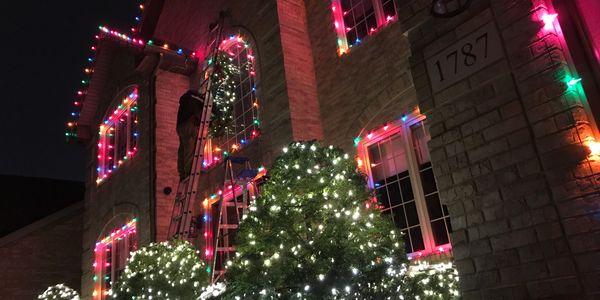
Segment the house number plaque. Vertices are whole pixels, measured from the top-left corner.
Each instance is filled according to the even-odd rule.
[[[503,56],[502,51],[502,47],[499,35],[494,23],[489,23],[469,35],[426,60],[426,64],[433,92],[437,92],[473,74],[494,62]]]

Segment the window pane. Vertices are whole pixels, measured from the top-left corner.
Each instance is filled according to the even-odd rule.
[[[130,150],[131,154],[135,153],[137,150],[139,134],[138,131],[138,108],[137,104],[135,104],[131,107],[130,114],[131,121],[130,140],[130,147],[129,152]]]
[[[402,234],[404,244],[406,249],[407,254],[408,253],[410,253],[414,252],[412,246],[409,235],[408,230],[402,231],[403,235]]]
[[[125,158],[126,160],[127,150],[127,144],[128,134],[127,130],[128,124],[128,117],[127,113],[123,113],[118,119],[117,130],[117,144],[116,159],[118,163],[122,163]]]
[[[437,193],[431,195],[426,197],[426,202],[429,215],[430,219],[436,219],[440,218],[444,216],[442,210],[439,198]]]
[[[388,194],[388,196],[390,200],[391,206],[395,206],[401,204],[402,202],[401,193],[400,195],[399,185],[398,181],[392,183],[387,186]]]
[[[407,222],[409,226],[412,226],[419,225],[419,220],[416,208],[415,201],[407,203],[404,206],[406,215],[407,217]]]
[[[428,169],[421,172],[421,182],[423,189],[424,195],[428,195],[437,191],[437,189],[432,167]]]
[[[428,142],[430,138],[424,127],[423,121],[411,126],[413,143],[415,148],[415,151],[419,165],[422,165],[430,161],[430,158],[427,146],[427,142]]]
[[[403,206],[401,205],[392,209],[393,215],[393,219],[395,224],[398,228],[403,229],[407,228],[407,224]]]
[[[418,251],[424,250],[425,248],[423,238],[420,227],[414,227],[416,228],[412,228],[409,230],[412,243],[413,252]]]
[[[448,233],[447,235],[445,222],[442,218],[441,220],[435,221],[431,223],[433,235],[434,235],[434,239],[436,246],[444,245],[445,244],[449,243]]]
[[[396,17],[396,10],[394,0],[383,0],[382,3],[383,11],[386,21],[391,20],[391,19]]]
[[[114,125],[113,125],[108,129],[107,134],[107,139],[108,143],[107,145],[106,160],[107,172],[111,173],[113,169],[117,168],[115,161],[115,152],[116,150],[114,146],[115,146],[116,140],[116,133]]]
[[[390,207],[387,191],[385,186],[376,190],[378,202],[383,206],[383,209],[386,209]]]
[[[414,195],[412,189],[412,187],[409,176],[401,180],[400,181],[400,185],[402,196],[403,201],[405,202],[410,201],[414,199]]]

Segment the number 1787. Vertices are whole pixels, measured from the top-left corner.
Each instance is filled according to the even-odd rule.
[[[474,45],[470,42],[466,42],[460,49],[460,54],[458,49],[455,50],[446,55],[446,63],[450,62],[451,64],[453,61],[453,75],[457,74],[459,66],[459,56],[460,60],[465,67],[470,67],[476,64],[478,59],[478,55],[473,52]],[[488,57],[488,33],[486,32],[479,36],[475,40],[475,46],[483,43],[484,50],[483,57],[484,59]],[[444,73],[442,69],[442,63],[438,59],[435,64],[439,73],[440,81],[444,81]]]

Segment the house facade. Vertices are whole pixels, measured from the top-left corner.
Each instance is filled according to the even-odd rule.
[[[179,97],[190,89],[198,89],[204,76],[211,25],[223,15],[223,31],[218,47],[236,69],[233,130],[207,143],[198,196],[193,206],[196,234],[193,240],[206,260],[212,260],[211,238],[214,233],[203,216],[210,216],[210,198],[223,192],[223,162],[227,155],[247,157],[251,165],[266,170],[283,147],[294,141],[314,139],[341,147],[355,158],[358,166],[366,175],[386,218],[390,218],[402,232],[411,259],[454,260],[460,275],[462,296],[466,299],[594,298],[600,296],[600,206],[598,129],[594,121],[600,111],[600,33],[596,19],[600,7],[594,0],[433,0],[357,0],[175,1],[151,0],[144,4],[142,20],[133,38],[101,26],[93,60],[93,74],[86,84],[68,135],[87,144],[86,198],[83,230],[81,291],[84,299],[105,299],[112,283],[124,268],[129,251],[154,241],[166,241],[179,177],[177,170],[178,141],[176,126]]]

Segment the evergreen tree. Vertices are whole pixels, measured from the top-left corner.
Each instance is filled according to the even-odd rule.
[[[111,293],[114,299],[130,300],[135,299],[196,299],[200,294],[201,286],[208,283],[208,275],[205,270],[205,266],[201,259],[196,255],[195,250],[187,241],[177,241],[154,243],[133,252],[123,273],[120,277]]]
[[[226,291],[220,296],[226,299],[240,298],[245,299],[259,298],[264,299],[367,299],[400,298],[401,295],[408,299],[419,295],[427,297],[426,289],[435,299],[440,294],[451,296],[449,291],[453,282],[444,281],[446,275],[430,280],[431,274],[427,272],[408,274],[408,262],[400,234],[389,220],[382,218],[377,208],[368,204],[369,195],[365,187],[365,177],[357,171],[354,161],[340,149],[331,146],[323,147],[315,142],[292,143],[274,163],[270,171],[270,180],[263,187],[259,196],[244,217],[237,234],[238,241],[236,258],[228,263],[226,278]]]

